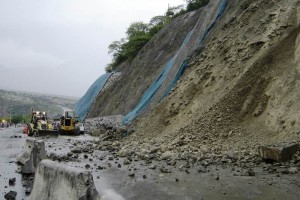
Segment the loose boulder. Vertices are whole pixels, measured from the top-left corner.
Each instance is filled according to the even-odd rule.
[[[39,140],[32,138],[27,138],[24,147],[23,152],[17,157],[17,161],[22,165],[22,173],[25,174],[34,174],[37,167],[41,160],[46,159],[47,157],[45,148],[45,144],[43,140]]]
[[[290,145],[280,146],[262,146],[258,148],[258,152],[261,158],[265,159],[266,160],[271,160],[279,162],[285,162],[291,159],[294,154],[300,149],[300,145],[298,144],[288,144]]]
[[[17,192],[13,191],[12,191],[8,192],[8,193],[4,195],[4,198],[7,200],[15,200],[17,195]]]
[[[67,167],[63,164],[59,163],[49,160],[44,160],[40,162],[40,163],[35,174],[35,178],[33,188],[28,200],[54,200],[67,199],[90,200],[99,200],[101,199],[95,187],[92,175],[91,173],[85,170]]]

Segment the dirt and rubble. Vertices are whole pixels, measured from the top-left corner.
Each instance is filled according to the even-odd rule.
[[[252,156],[255,155],[259,146],[272,145],[280,145],[300,141],[300,116],[298,111],[300,107],[299,66],[299,39],[300,35],[299,1],[292,0],[288,1],[229,1],[225,14],[216,24],[209,35],[202,53],[194,56],[188,68],[168,97],[138,119],[131,125],[135,131],[130,137],[123,139],[125,143],[139,143],[158,144],[170,147],[179,141],[182,145],[176,148],[176,152],[183,152],[197,150],[199,155],[226,155],[229,151]]]
[[[170,147],[153,142],[138,142],[125,144],[122,140],[124,139],[123,130],[110,130],[96,137],[92,137],[88,135],[75,136],[61,136],[57,138],[48,137],[38,138],[45,141],[45,145],[48,158],[62,165],[92,172],[95,186],[99,194],[117,197],[121,199],[226,199],[298,199],[300,183],[300,151],[295,152],[291,160],[284,162],[275,162],[265,161],[257,155],[240,154],[232,152],[225,156],[221,157],[213,154],[209,157],[196,156],[198,152],[194,149],[180,153],[174,153]],[[16,199],[27,199],[31,193],[34,177],[21,175],[16,163],[16,156],[22,152],[21,147],[26,138],[21,132],[14,129],[12,133],[7,130],[1,132],[2,136],[1,143],[13,144],[7,155],[1,154],[2,163],[1,170],[11,168],[1,174],[1,192],[3,196],[17,194]],[[178,140],[174,147],[184,145],[184,140]],[[107,135],[114,135],[108,139]],[[5,159],[11,160],[7,163]]]
[[[265,160],[260,157],[257,149],[256,153],[242,152],[227,152],[227,155],[211,154],[201,155],[197,149],[187,148],[180,152],[173,150],[180,147],[192,139],[182,138],[169,146],[165,146],[153,141],[126,143],[122,142],[122,138],[126,138],[122,129],[110,130],[105,133],[101,134],[89,141],[81,140],[70,138],[66,141],[47,141],[51,147],[48,151],[51,159],[60,162],[65,162],[71,165],[93,171],[96,186],[109,182],[114,190],[126,199],[203,199],[283,199],[288,198],[293,199],[297,199],[299,194],[300,180],[298,171],[300,170],[300,155],[299,148],[292,153],[292,158],[286,162],[276,162],[269,160]],[[58,150],[65,149],[65,153],[61,154]],[[138,190],[141,185],[145,191]],[[158,188],[164,187],[163,192]],[[287,147],[292,144],[286,144]]]
[[[299,142],[295,141],[283,143],[274,147],[268,147],[268,149],[274,148],[276,154],[278,149],[284,149],[291,148],[285,162],[277,162],[259,153],[260,148],[252,149],[247,146],[240,150],[229,150],[223,153],[217,145],[213,148],[209,149],[203,145],[200,149],[187,145],[195,139],[192,135],[184,135],[175,139],[172,143],[166,144],[160,142],[160,139],[154,139],[141,141],[138,137],[138,140],[128,139],[128,130],[124,128],[110,128],[105,131],[99,131],[93,141],[78,141],[75,139],[69,139],[70,148],[68,153],[62,154],[50,153],[50,158],[60,162],[73,162],[72,165],[94,171],[96,179],[103,178],[104,182],[108,181],[115,186],[115,190],[123,195],[124,199],[153,199],[154,196],[157,199],[245,199],[287,199],[285,198],[297,199],[299,195],[300,179],[299,173],[300,167],[300,159]],[[151,191],[145,192],[133,190],[137,185],[145,184],[144,189]],[[114,182],[114,178],[123,180],[120,183]],[[164,193],[156,187],[160,187],[164,185]],[[62,147],[55,142],[51,146],[53,152],[53,146],[57,145]],[[133,137],[134,130],[129,137]],[[177,193],[173,190],[181,190]],[[122,182],[125,178],[126,184]],[[152,184],[156,185],[154,190]],[[129,190],[132,197],[128,194]]]

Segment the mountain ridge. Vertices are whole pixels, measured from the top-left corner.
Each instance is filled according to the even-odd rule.
[[[37,110],[47,111],[49,116],[60,116],[63,111],[63,107],[67,107],[72,109],[75,103],[79,99],[72,97],[63,97],[58,95],[29,92],[17,91],[12,91],[0,89],[0,118],[8,117],[12,114],[13,115],[21,115],[25,116],[29,115],[33,106]]]

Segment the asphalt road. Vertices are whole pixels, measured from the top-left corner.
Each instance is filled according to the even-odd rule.
[[[4,129],[2,127],[0,130],[0,199],[4,199],[4,195],[11,190],[13,191],[17,191],[17,199],[26,199],[25,189],[22,185],[23,179],[21,174],[17,173],[18,167],[15,162],[18,154],[22,152],[22,147],[25,140],[25,136],[23,135],[20,127],[17,128],[12,127]],[[16,178],[15,185],[9,185],[9,179]]]
[[[232,166],[214,166],[204,173],[199,173],[196,166],[192,167],[186,171],[179,170],[181,163],[177,163],[176,167],[171,167],[171,173],[163,173],[158,169],[164,161],[158,162],[153,161],[152,165],[157,165],[157,169],[151,169],[142,161],[134,161],[127,165],[123,165],[123,158],[118,158],[109,152],[103,152],[95,149],[94,152],[78,154],[78,161],[67,162],[61,161],[61,163],[78,168],[83,168],[92,172],[94,179],[95,185],[100,194],[108,194],[117,196],[129,200],[149,200],[158,199],[167,200],[171,199],[178,200],[213,199],[299,199],[300,193],[300,173],[295,174],[276,176],[277,175],[263,173],[260,169],[256,169],[256,176],[233,175]],[[22,147],[27,136],[22,134],[21,128],[9,128],[0,130],[0,199],[4,199],[4,194],[12,190],[17,192],[17,200],[26,199],[24,183],[22,176],[18,171],[18,166],[15,162],[16,156],[22,152]],[[57,138],[45,138],[46,148],[47,154],[54,153],[58,155],[65,155],[73,149],[76,142],[83,144],[93,144],[94,138],[87,135],[79,136],[61,136]],[[9,186],[8,181],[11,178],[16,178],[16,185]],[[234,169],[238,171],[243,169]]]

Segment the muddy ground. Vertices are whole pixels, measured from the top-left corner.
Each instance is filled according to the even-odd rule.
[[[60,136],[57,138],[45,138],[47,154],[52,159],[70,166],[78,168],[83,168],[92,172],[97,190],[102,194],[108,193],[119,194],[125,199],[131,200],[136,199],[182,199],[275,199],[297,199],[300,195],[300,176],[298,172],[299,166],[294,167],[293,171],[289,171],[288,164],[280,164],[276,163],[270,164],[253,165],[252,171],[241,167],[236,167],[233,163],[215,164],[209,164],[211,160],[191,162],[183,160],[164,160],[154,159],[142,160],[137,157],[129,158],[124,158],[118,157],[114,151],[103,151],[97,150],[101,144],[98,138],[87,135],[75,136]],[[0,191],[1,199],[4,199],[4,195],[11,190],[17,192],[17,199],[27,199],[30,192],[30,178],[22,176],[18,171],[19,166],[15,163],[17,155],[22,152],[22,147],[27,136],[23,135],[20,128],[10,128],[0,130],[0,160]],[[9,186],[9,179],[16,178],[15,184]]]

